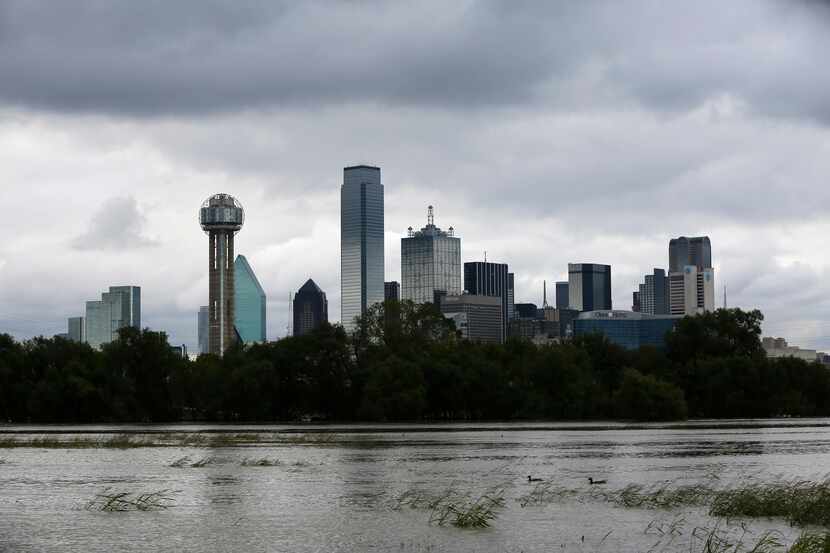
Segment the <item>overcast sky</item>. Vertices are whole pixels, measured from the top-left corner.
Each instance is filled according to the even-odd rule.
[[[311,276],[328,294],[330,318],[339,320],[339,190],[344,166],[361,163],[380,165],[386,196],[386,279],[400,278],[400,240],[408,226],[423,227],[428,203],[436,206],[436,223],[461,235],[463,261],[487,259],[508,263],[516,275],[516,300],[541,303],[542,282],[566,279],[568,261],[612,264],[614,307],[630,310],[631,294],[644,274],[667,265],[669,238],[706,234],[712,239],[718,306],[726,283],[729,305],[764,310],[766,334],[788,337],[792,344],[830,350],[830,61],[830,6],[820,1],[576,2],[244,2],[144,0],[60,2],[1,0],[0,19],[0,330],[21,338],[65,332],[67,317],[83,314],[84,304],[112,285],[141,285],[143,325],[169,332],[171,342],[196,347],[196,311],[207,299],[207,240],[196,222],[199,203],[215,192],[233,193],[246,209],[246,224],[237,237],[236,251],[246,255],[268,294],[268,338],[286,335],[289,296]]]

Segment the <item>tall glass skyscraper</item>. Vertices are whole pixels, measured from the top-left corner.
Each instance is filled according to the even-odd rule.
[[[197,316],[197,330],[199,350],[199,354],[205,354],[209,353],[209,346],[208,342],[209,330],[209,306],[201,306]]]
[[[611,273],[611,267],[607,265],[581,263],[581,264],[568,264],[569,274],[569,283],[568,287],[570,308],[579,311],[612,310]]]
[[[247,344],[266,342],[266,295],[256,276],[244,255],[238,255],[234,263],[234,286],[235,304],[234,323],[237,334],[242,342]]]
[[[433,206],[428,206],[428,224],[419,231],[413,231],[411,226],[407,237],[401,239],[401,299],[411,301],[417,304],[430,303],[434,302],[437,295],[458,295],[462,293],[461,255],[460,238],[454,236],[454,230],[451,226],[448,232],[443,231],[434,224]]]
[[[130,326],[141,329],[141,300],[140,287],[134,286],[115,286],[109,288],[108,292],[103,293],[100,301],[86,301],[86,315],[84,319],[86,341],[94,348],[98,348],[116,339],[120,328]]]
[[[670,240],[669,249],[669,273],[675,273],[684,271],[685,267],[690,265],[702,269],[712,268],[712,260],[711,243],[708,236],[690,238],[682,236]]]
[[[295,295],[293,301],[293,336],[301,336],[310,332],[325,322],[328,322],[328,305],[326,295],[312,279],[309,279],[299,290]]]
[[[381,182],[381,168],[363,165],[344,168],[344,180],[341,190],[341,322],[348,331],[354,328],[354,320],[374,304],[384,302],[384,188]]]

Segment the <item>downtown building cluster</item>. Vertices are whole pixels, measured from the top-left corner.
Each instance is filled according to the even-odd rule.
[[[384,191],[380,168],[366,165],[345,167],[341,197],[341,320],[347,330],[353,329],[357,318],[375,303],[391,299],[411,301],[417,304],[432,303],[447,317],[453,320],[464,338],[485,343],[502,343],[509,337],[524,338],[539,342],[559,341],[583,334],[600,332],[616,343],[631,349],[644,345],[662,346],[665,335],[681,317],[714,310],[714,272],[711,261],[711,245],[708,237],[674,238],[669,245],[669,271],[655,269],[635,294],[631,311],[613,310],[611,265],[595,263],[568,263],[568,280],[555,283],[555,305],[548,305],[545,283],[542,305],[516,303],[515,276],[506,263],[485,260],[462,262],[461,239],[451,226],[445,231],[436,225],[433,206],[427,207],[427,224],[419,230],[409,227],[401,242],[401,264],[400,283],[384,281]]]
[[[355,328],[356,319],[376,304],[388,300],[434,304],[445,317],[453,320],[462,338],[483,343],[503,343],[509,338],[525,339],[541,344],[561,341],[585,334],[602,333],[615,343],[631,350],[644,345],[663,347],[666,334],[684,317],[715,310],[715,278],[709,237],[677,237],[669,241],[667,269],[655,267],[632,294],[631,310],[612,308],[612,266],[598,263],[568,263],[568,280],[555,282],[552,303],[548,304],[547,281],[543,281],[541,305],[516,302],[516,276],[506,263],[485,260],[462,262],[461,238],[452,225],[445,230],[436,225],[434,207],[428,205],[426,225],[418,230],[409,227],[401,240],[400,281],[385,281],[384,222],[384,187],[379,166],[358,165],[344,168],[340,195],[341,249],[341,323],[348,332]],[[238,200],[227,194],[214,194],[199,209],[199,223],[208,237],[208,304],[200,307],[196,316],[199,354],[222,354],[234,343],[253,344],[267,341],[267,295],[245,255],[234,255],[235,237],[244,224],[245,212]],[[126,327],[141,328],[141,290],[140,286],[111,286],[99,299],[86,302],[84,314],[68,318],[63,338],[100,348],[118,338],[119,330]],[[289,334],[303,336],[329,320],[327,295],[311,277],[289,299]],[[793,356],[830,363],[829,354],[790,346],[781,338],[764,338],[763,345],[770,357]],[[180,355],[187,356],[187,346],[170,346]]]
[[[401,239],[400,282],[385,281],[384,222],[384,189],[379,166],[359,165],[344,168],[340,196],[341,322],[347,331],[354,330],[357,318],[374,305],[389,299],[434,304],[444,316],[452,320],[463,338],[484,343],[502,343],[512,337],[543,343],[555,342],[598,331],[627,349],[647,345],[661,346],[666,332],[681,318],[714,309],[714,274],[709,237],[679,238],[670,240],[668,271],[655,268],[634,293],[631,311],[612,309],[612,266],[598,263],[568,263],[568,280],[555,282],[553,306],[548,304],[546,281],[543,285],[542,305],[516,302],[515,275],[506,263],[486,260],[462,262],[461,238],[452,226],[444,230],[436,224],[434,208],[428,205],[426,225],[418,230],[409,227]],[[234,343],[252,344],[266,342],[267,296],[247,257],[235,254],[235,237],[244,224],[245,211],[239,201],[227,194],[214,194],[203,203],[199,212],[200,226],[208,237],[208,303],[199,308],[197,316],[198,352],[221,355]],[[141,327],[139,286],[117,286],[104,293],[100,301],[87,302],[85,317],[70,317],[66,337],[100,347],[116,338],[120,328],[127,326]],[[310,277],[290,299],[289,332],[301,337],[329,320],[327,295]],[[180,354],[186,355],[186,347],[179,347]]]

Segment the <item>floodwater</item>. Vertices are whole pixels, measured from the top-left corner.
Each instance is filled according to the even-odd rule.
[[[625,508],[603,499],[603,492],[615,492],[630,484],[730,486],[751,480],[823,479],[830,468],[830,419],[700,422],[671,425],[576,424],[351,425],[337,426],[158,426],[34,427],[0,426],[0,438],[64,437],[61,433],[84,437],[130,432],[164,438],[167,432],[260,433],[263,442],[229,447],[55,448],[0,448],[0,551],[89,552],[133,551],[152,552],[272,551],[276,552],[381,551],[411,552],[690,551],[700,526],[750,538],[768,530],[780,531],[782,540],[789,541],[799,532],[780,520],[715,521],[707,516],[705,507],[684,507],[672,510]],[[411,508],[401,497],[439,497],[449,490],[472,499],[502,489],[504,503],[487,529],[468,529],[436,525],[429,507]],[[104,512],[88,508],[88,502],[107,489],[138,494],[169,489],[170,508],[150,511]],[[522,501],[538,484],[527,483],[528,474],[572,493],[537,503]],[[327,437],[289,443],[268,438],[294,432]],[[171,467],[171,463],[187,455],[192,462],[211,457],[204,467]],[[275,466],[245,466],[245,461],[269,459]],[[608,483],[590,487],[588,477],[606,479]]]

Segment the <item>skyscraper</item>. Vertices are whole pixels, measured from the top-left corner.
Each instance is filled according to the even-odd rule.
[[[569,309],[569,283],[566,281],[560,281],[555,283],[555,294],[556,296],[555,305],[557,309]]]
[[[344,168],[344,180],[341,190],[341,322],[348,331],[354,328],[354,320],[374,304],[384,301],[384,188],[381,182],[381,168],[363,165]]]
[[[208,346],[210,353],[221,355],[235,341],[236,335],[234,328],[235,315],[234,258],[234,236],[241,228],[244,222],[244,210],[239,202],[229,194],[214,194],[203,203],[200,210],[200,225],[209,238],[209,323]]]
[[[395,281],[389,281],[384,283],[384,301],[400,301],[400,286],[399,282]]]
[[[645,275],[644,282],[639,285],[639,291],[640,311],[647,314],[660,315],[669,314],[670,310],[669,305],[669,281],[664,269],[655,268],[652,275]]]
[[[669,277],[670,315],[694,315],[714,310],[714,272],[712,268],[700,269],[693,265],[688,265],[680,272],[672,272]]]
[[[708,311],[714,310],[714,270],[712,266],[711,240],[706,236],[689,238],[681,236],[670,240],[669,249],[669,310],[672,315],[692,315]]]
[[[515,312],[515,277],[514,273],[508,273],[507,286],[507,321],[509,326],[509,321],[513,320],[516,317]]]
[[[492,296],[501,298],[502,312],[502,337],[506,336],[508,331],[507,327],[508,303],[508,264],[494,263],[486,262],[470,262],[464,263],[464,290],[472,295]]]
[[[86,342],[94,348],[98,348],[118,338],[118,329],[129,326],[141,329],[141,302],[140,287],[134,286],[115,286],[109,288],[108,292],[103,293],[99,301],[86,301],[86,314],[84,321]]]
[[[236,333],[244,344],[261,343],[266,342],[266,295],[262,287],[245,256],[239,254],[234,262],[235,322]]]
[[[199,350],[199,354],[205,354],[209,353],[208,339],[209,333],[209,306],[201,306],[197,316],[197,329]]]
[[[460,238],[454,236],[454,230],[451,226],[447,232],[434,225],[433,206],[429,206],[427,225],[415,233],[410,226],[407,237],[401,239],[401,299],[411,301],[417,304],[435,302],[437,295],[457,295],[463,292],[461,270],[461,251]]]
[[[85,327],[85,321],[84,317],[72,317],[68,319],[68,325],[67,338],[72,341],[80,343],[86,342]]]
[[[682,272],[686,266],[692,265],[700,269],[712,268],[712,260],[711,243],[708,236],[690,238],[682,236],[670,240],[669,249],[669,273]]]
[[[582,263],[584,264],[569,264],[569,281],[568,285],[569,295],[569,308],[579,311],[612,310],[611,283],[611,267],[607,265]]]
[[[299,290],[295,295],[293,301],[293,336],[301,336],[310,332],[321,324],[328,321],[328,307],[326,295],[312,279],[309,279]]]

